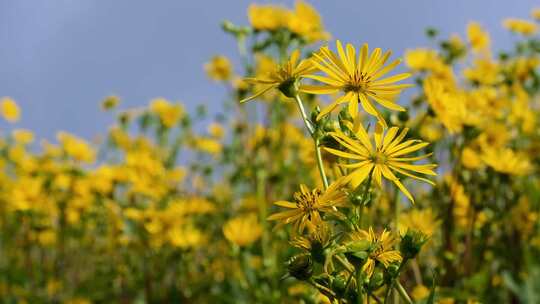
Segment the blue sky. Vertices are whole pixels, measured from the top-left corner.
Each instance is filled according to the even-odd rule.
[[[219,25],[222,20],[228,19],[238,24],[247,24],[246,9],[251,1],[167,0],[153,1],[125,0],[103,1],[91,0],[0,0],[0,96],[11,96],[19,103],[23,112],[21,121],[13,126],[0,121],[0,129],[27,128],[35,131],[38,137],[53,138],[57,131],[64,130],[89,138],[105,131],[113,118],[99,110],[98,102],[106,96],[116,94],[122,98],[122,107],[144,105],[153,97],[163,97],[184,102],[191,111],[197,104],[204,103],[215,109],[219,107],[225,93],[223,88],[207,80],[202,66],[214,54],[225,54],[236,60],[235,44],[232,38],[222,33]],[[464,33],[467,21],[477,20],[491,32],[495,48],[508,48],[514,38],[501,27],[501,20],[506,17],[527,17],[536,2],[532,0],[507,1],[503,0],[415,0],[375,1],[353,0],[315,0],[309,2],[318,9],[328,30],[338,39],[357,44],[367,42],[371,45],[394,50],[394,54],[401,55],[406,48],[429,45],[423,33],[426,26],[438,27],[443,34]],[[295,1],[273,1],[290,7]]]

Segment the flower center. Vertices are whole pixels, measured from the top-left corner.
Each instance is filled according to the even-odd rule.
[[[298,193],[295,195],[295,199],[298,207],[305,211],[306,213],[310,213],[317,210],[318,209],[317,202],[318,199],[321,194],[321,190],[317,189],[312,192],[304,193]]]
[[[355,72],[355,74],[351,77],[349,82],[345,85],[344,90],[346,92],[350,92],[350,91],[362,93],[360,92],[366,92],[369,88],[371,80],[369,76],[367,76],[363,73],[359,74]]]
[[[385,164],[387,160],[387,156],[383,153],[379,151],[375,152],[377,153],[372,154],[371,159],[375,164]]]

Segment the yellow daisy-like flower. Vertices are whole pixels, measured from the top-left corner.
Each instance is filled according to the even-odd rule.
[[[253,243],[259,239],[262,233],[262,228],[257,219],[254,213],[249,215],[237,217],[230,220],[226,222],[222,229],[225,237],[232,243],[241,246],[245,246],[249,245]]]
[[[290,94],[289,90],[299,79],[311,73],[315,70],[311,60],[307,59],[299,61],[300,57],[300,50],[295,50],[291,55],[290,59],[284,64],[280,66],[276,66],[274,70],[267,75],[259,78],[244,78],[245,81],[252,84],[261,84],[266,86],[257,92],[255,94],[240,101],[242,103],[252,100],[262,95],[271,89],[278,88],[288,97],[294,97]]]
[[[362,271],[369,277],[371,277],[374,271],[376,262],[381,263],[386,268],[392,263],[397,262],[401,262],[402,258],[400,252],[392,247],[396,244],[396,240],[389,231],[383,230],[380,235],[376,235],[371,227],[370,227],[368,231],[363,230],[352,232],[349,236],[352,241],[358,241],[365,240],[369,241],[374,248],[370,253],[366,261],[362,267]]]
[[[429,76],[424,82],[424,91],[428,102],[440,121],[449,132],[450,134],[461,133],[463,126],[463,120],[466,110],[463,96],[451,90],[446,89],[442,82]]]
[[[538,25],[533,22],[526,20],[514,18],[508,18],[503,21],[503,26],[509,30],[515,33],[521,34],[525,36],[527,36],[534,35],[538,30]]]
[[[398,230],[401,235],[405,235],[408,229],[420,231],[428,236],[432,236],[438,228],[440,224],[440,220],[438,220],[436,215],[432,209],[428,208],[419,210],[420,209],[413,208],[407,212],[400,215],[398,222]]]
[[[301,36],[309,42],[312,42],[320,40],[327,40],[330,35],[324,31],[324,27],[320,16],[314,8],[306,2],[300,0],[295,2],[295,11],[291,13],[287,25],[290,31]]]
[[[336,108],[339,104],[348,103],[348,109],[351,116],[355,118],[358,114],[358,104],[361,104],[364,110],[371,115],[376,116],[381,123],[387,126],[381,114],[374,105],[373,101],[390,110],[404,111],[405,109],[393,101],[404,88],[412,86],[408,84],[395,84],[400,81],[410,77],[410,73],[403,73],[385,78],[381,78],[396,67],[401,62],[400,58],[385,66],[391,54],[390,50],[384,53],[377,47],[370,55],[367,43],[362,46],[359,56],[357,58],[355,47],[351,44],[346,44],[346,50],[338,39],[336,43],[338,53],[337,55],[326,46],[322,47],[314,56],[314,65],[327,75],[310,75],[305,77],[319,81],[325,84],[321,86],[313,85],[302,85],[301,90],[308,93],[317,94],[329,94],[340,93],[344,94],[322,110],[317,119],[321,118]]]
[[[485,148],[482,155],[482,159],[488,166],[492,167],[495,171],[512,175],[516,175],[520,176],[525,175],[531,172],[532,166],[527,156],[523,154],[514,152],[512,149],[506,148],[501,149],[493,148]]]
[[[536,20],[540,20],[540,8],[533,8],[531,11],[531,17],[535,19]]]
[[[281,201],[275,202],[274,204],[281,207],[289,208],[291,210],[283,211],[272,215],[267,219],[279,221],[277,228],[286,224],[292,223],[296,231],[302,233],[306,227],[313,228],[322,225],[323,221],[320,213],[326,213],[343,219],[344,215],[338,211],[336,207],[345,207],[347,202],[347,194],[342,190],[344,182],[340,179],[332,183],[324,192],[317,188],[310,190],[304,185],[300,185],[300,191],[294,194],[295,202]]]
[[[226,56],[220,55],[215,55],[210,61],[203,66],[209,78],[216,81],[225,81],[231,78],[233,69],[232,65],[230,61]]]
[[[267,30],[272,31],[282,27],[286,26],[289,19],[290,13],[287,9],[281,6],[275,5],[265,5],[251,4],[248,9],[248,16],[250,23],[254,29],[259,30]]]
[[[376,183],[382,187],[382,176],[391,181],[414,203],[414,199],[410,193],[396,176],[393,171],[406,176],[421,180],[433,185],[434,183],[429,180],[416,175],[411,172],[429,175],[437,175],[433,170],[437,166],[434,164],[426,164],[416,165],[408,163],[409,162],[420,160],[430,156],[432,154],[410,157],[404,155],[420,150],[429,144],[420,140],[407,140],[402,142],[406,135],[409,129],[405,127],[400,133],[398,127],[393,127],[384,132],[379,124],[374,134],[374,139],[375,145],[372,144],[368,134],[361,124],[357,124],[357,126],[353,132],[356,138],[352,138],[340,131],[329,133],[335,140],[348,150],[348,152],[341,151],[336,149],[325,147],[325,150],[337,156],[355,161],[355,163],[343,164],[339,165],[345,168],[354,169],[344,179],[350,183],[353,188],[357,187],[371,174]]]
[[[1,99],[0,106],[0,113],[4,119],[8,121],[9,122],[16,122],[19,120],[20,116],[20,111],[18,106],[16,102],[12,99],[8,97],[5,97]]]
[[[485,51],[489,50],[490,46],[490,37],[488,33],[483,29],[479,23],[475,22],[470,22],[467,27],[467,34],[469,42],[472,48],[476,52]]]
[[[157,98],[152,100],[149,107],[151,112],[155,113],[159,118],[162,124],[168,128],[173,127],[177,123],[184,117],[184,109],[182,105],[178,103],[174,104],[163,98]]]

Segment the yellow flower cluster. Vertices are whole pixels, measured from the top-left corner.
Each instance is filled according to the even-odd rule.
[[[285,28],[307,40],[309,42],[313,42],[321,40],[328,40],[329,35],[324,29],[321,18],[317,11],[309,4],[300,0],[296,0],[294,10],[290,10],[284,7],[276,5],[263,5],[251,4],[248,10],[248,15],[250,22],[254,29],[259,30],[275,31],[281,28]]]

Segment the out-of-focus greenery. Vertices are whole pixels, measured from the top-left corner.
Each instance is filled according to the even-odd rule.
[[[203,67],[211,79],[229,91],[219,115],[209,118],[203,105],[195,114],[187,113],[181,103],[158,98],[141,108],[122,109],[120,98],[111,95],[102,102],[102,109],[117,118],[106,134],[91,142],[62,131],[55,142],[39,141],[30,130],[15,129],[22,112],[8,96],[0,101],[0,114],[15,127],[0,138],[0,303],[527,303],[540,302],[540,191],[539,187],[540,123],[540,40],[537,34],[540,10],[532,11],[532,20],[506,19],[502,24],[517,36],[513,50],[492,51],[489,33],[478,23],[468,23],[465,36],[441,37],[435,28],[426,30],[429,47],[408,49],[404,56],[414,96],[394,101],[404,87],[392,83],[409,77],[403,73],[386,82],[377,83],[378,71],[394,64],[383,62],[381,49],[368,53],[359,40],[343,47],[338,41],[336,54],[324,46],[332,37],[324,28],[321,17],[310,5],[299,0],[293,9],[271,5],[251,5],[248,10],[249,26],[239,26],[224,21],[223,31],[237,41],[241,62],[235,67],[227,57],[218,54]],[[324,111],[342,93],[348,97],[332,111]],[[424,180],[434,167],[438,163],[437,176]],[[393,139],[400,155],[390,153]],[[371,169],[354,164],[362,159]],[[375,105],[377,114],[367,104],[361,97]],[[372,62],[371,70],[360,63]],[[408,128],[407,136],[396,132]]]

